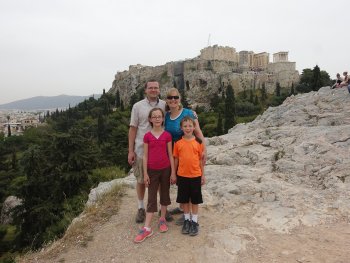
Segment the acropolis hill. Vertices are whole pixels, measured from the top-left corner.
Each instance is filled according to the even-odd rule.
[[[109,92],[115,94],[118,89],[124,104],[128,104],[131,96],[139,89],[143,88],[144,83],[149,79],[153,78],[159,80],[161,87],[161,96],[164,97],[167,89],[175,86],[179,89],[184,89],[189,103],[193,106],[203,106],[208,107],[209,99],[216,93],[220,94],[221,90],[231,84],[236,93],[244,90],[257,89],[261,89],[263,82],[268,93],[273,93],[278,81],[282,88],[289,88],[299,82],[299,74],[296,68],[296,63],[288,61],[288,52],[279,52],[273,54],[273,62],[270,62],[269,53],[264,52],[260,53],[255,53],[252,51],[242,51],[236,52],[236,49],[232,47],[224,47],[215,45],[204,48],[200,51],[200,55],[192,59],[168,62],[164,65],[158,66],[144,66],[139,64],[129,66],[129,71],[117,72],[111,88]]]

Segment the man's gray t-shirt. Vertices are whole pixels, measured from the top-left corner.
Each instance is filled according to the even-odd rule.
[[[165,108],[166,102],[160,99],[156,102],[151,102],[146,98],[134,104],[132,109],[130,122],[130,126],[133,126],[137,128],[137,132],[136,134],[134,150],[138,158],[143,158],[143,140],[144,136],[147,132],[151,130],[151,126],[148,120],[148,116],[151,109],[156,108],[161,108],[165,113]]]

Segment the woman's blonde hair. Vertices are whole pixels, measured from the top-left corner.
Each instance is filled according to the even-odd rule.
[[[168,91],[167,89],[166,97],[171,96],[172,96],[172,93],[176,93],[177,96],[179,96],[179,101],[180,99],[179,105],[179,109],[180,111],[183,107],[181,103],[181,95],[178,89],[174,87],[172,89],[171,87]],[[165,111],[169,111],[170,109],[168,105],[169,104],[166,104],[165,109]]]

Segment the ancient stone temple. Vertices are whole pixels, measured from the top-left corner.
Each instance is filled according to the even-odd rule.
[[[299,82],[299,74],[296,68],[296,63],[288,61],[288,52],[284,51],[278,52],[273,54],[273,61],[270,62],[269,53],[265,52],[256,53],[244,50],[237,52],[235,48],[231,47],[223,47],[216,45],[203,48],[197,57],[190,59],[169,62],[164,65],[152,67],[138,64],[134,66],[130,66],[128,71],[118,72],[115,76],[112,86],[109,92],[114,93],[118,90],[125,104],[129,102],[131,95],[141,88],[148,79],[154,78],[159,80],[161,87],[161,95],[164,96],[167,89],[175,86],[179,89],[184,89],[189,103],[194,106],[198,105],[208,107],[210,97],[221,90],[228,85],[232,86],[236,93],[251,89],[260,89],[264,83],[268,93],[274,93],[277,81],[282,88],[289,88]]]

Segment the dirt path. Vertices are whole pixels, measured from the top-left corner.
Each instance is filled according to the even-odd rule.
[[[80,262],[84,263],[111,262],[205,262],[242,262],[259,263],[263,262],[304,263],[308,262],[343,263],[350,263],[350,225],[346,222],[342,222],[314,227],[303,227],[296,229],[290,234],[279,234],[256,225],[249,225],[248,217],[250,213],[245,207],[240,211],[232,211],[232,213],[222,213],[217,209],[203,205],[200,209],[200,234],[195,237],[185,236],[180,233],[181,227],[177,226],[173,222],[169,223],[169,231],[165,233],[159,233],[156,227],[158,216],[153,219],[154,235],[139,244],[134,244],[133,239],[141,225],[134,224],[135,190],[128,188],[122,201],[119,213],[111,217],[109,221],[95,229],[91,229],[89,241],[84,245],[68,245],[59,253],[43,251],[29,255],[22,262]],[[173,198],[175,195],[175,188],[171,188]],[[176,206],[173,202],[172,207]]]

